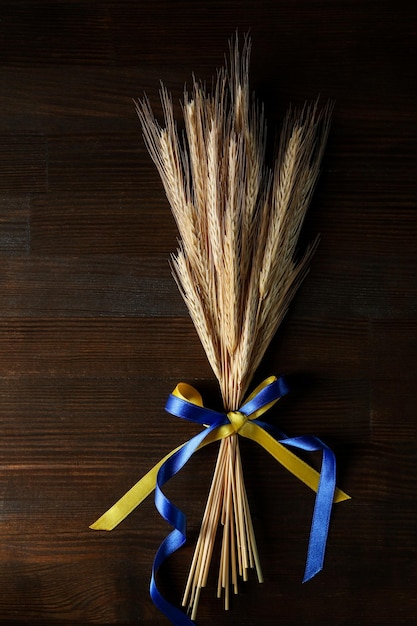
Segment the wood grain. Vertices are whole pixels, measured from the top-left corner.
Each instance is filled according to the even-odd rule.
[[[216,574],[214,568],[200,602],[199,625],[254,624],[391,626],[414,623],[417,614],[416,389],[417,290],[416,69],[417,14],[411,3],[315,0],[231,0],[135,2],[131,0],[2,0],[0,26],[0,473],[0,625],[167,625],[147,595],[153,555],[169,530],[149,498],[113,533],[95,533],[87,527],[168,451],[199,431],[164,412],[166,397],[181,379],[196,384],[209,406],[220,408],[218,388],[169,270],[169,255],[177,247],[177,233],[160,181],[143,144],[133,102],[146,91],[159,118],[159,80],[163,80],[172,93],[176,114],[181,117],[180,96],[193,74],[208,82],[223,61],[230,35],[250,30],[253,43],[251,84],[263,101],[271,133],[279,128],[289,102],[297,106],[317,97],[335,100],[334,116],[322,173],[302,235],[302,246],[320,233],[320,244],[311,268],[257,374],[254,384],[272,373],[288,375],[292,391],[269,416],[287,435],[317,434],[336,451],[339,483],[353,499],[334,508],[324,571],[311,582],[301,585],[314,496],[253,442],[242,441],[244,469],[265,577],[263,586],[252,575],[226,613],[215,596]],[[189,541],[162,569],[158,582],[174,604],[180,601],[214,465],[216,446],[200,451],[167,487],[168,494],[187,512]]]

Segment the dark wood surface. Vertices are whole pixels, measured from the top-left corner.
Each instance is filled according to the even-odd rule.
[[[335,449],[339,462],[338,481],[353,499],[334,508],[324,571],[307,585],[301,582],[314,497],[253,443],[242,444],[246,479],[265,575],[262,586],[252,576],[226,614],[215,596],[215,569],[201,600],[198,624],[371,625],[413,624],[417,619],[417,539],[416,340],[417,336],[416,77],[416,12],[411,2],[342,0],[126,1],[0,0],[0,624],[151,625],[167,624],[147,596],[152,557],[168,530],[149,499],[113,533],[93,532],[87,527],[165,453],[198,431],[163,412],[166,397],[180,379],[196,384],[210,403],[219,404],[217,386],[170,273],[167,256],[176,248],[176,231],[158,176],[144,148],[132,100],[146,91],[157,113],[159,80],[164,80],[177,102],[192,73],[208,81],[224,58],[230,35],[250,29],[253,45],[251,84],[265,102],[270,129],[278,128],[287,106],[320,96],[337,102],[323,172],[308,219],[306,237],[321,233],[321,242],[310,271],[256,377],[287,372],[294,378],[294,391],[277,409],[276,418],[288,435],[315,433]],[[215,447],[201,451],[167,489],[189,516],[189,543],[164,566],[159,583],[172,600],[179,603],[216,455]]]

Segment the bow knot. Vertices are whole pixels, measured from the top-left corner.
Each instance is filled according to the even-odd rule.
[[[289,391],[284,378],[269,377],[254,390],[240,409],[225,414],[204,407],[201,394],[188,384],[180,383],[169,397],[165,408],[170,414],[206,426],[203,430],[165,456],[132,488],[90,527],[99,530],[111,530],[155,489],[155,504],[162,517],[175,528],[161,544],[154,559],[150,588],[151,597],[158,608],[177,626],[195,626],[186,614],[166,600],[159,591],[155,579],[157,571],[166,558],[182,546],[186,540],[186,516],[165,495],[162,490],[163,485],[178,472],[199,448],[237,433],[258,443],[282,465],[317,493],[310,535],[304,579],[309,580],[322,569],[332,503],[346,500],[350,497],[335,486],[335,458],[331,450],[316,437],[308,436],[289,438],[269,424],[258,419]],[[311,452],[322,450],[322,472],[317,472],[292,452],[287,447]]]
[[[239,411],[232,411],[227,414],[227,416],[234,429],[234,432],[237,434],[248,420],[250,416],[246,415]]]

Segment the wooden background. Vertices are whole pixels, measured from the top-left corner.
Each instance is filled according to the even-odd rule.
[[[313,500],[313,495],[254,444],[242,444],[247,484],[266,580],[262,586],[252,576],[226,614],[215,596],[216,570],[201,600],[198,624],[371,625],[414,624],[417,618],[416,584],[417,504],[416,376],[417,298],[416,269],[416,12],[409,1],[256,0],[174,1],[0,0],[0,624],[83,625],[167,625],[147,596],[153,554],[169,530],[149,499],[113,533],[92,532],[88,526],[166,452],[198,431],[163,412],[166,397],[180,379],[196,384],[211,404],[218,405],[218,389],[169,271],[168,256],[176,247],[176,231],[158,176],[144,148],[132,100],[146,91],[157,113],[159,80],[164,80],[177,102],[192,73],[208,81],[223,60],[231,34],[250,30],[253,43],[251,85],[265,102],[270,129],[278,128],[288,104],[320,96],[337,101],[323,172],[306,227],[306,238],[321,232],[321,244],[305,281],[257,376],[286,373],[294,378],[294,390],[274,415],[288,435],[315,433],[335,449],[339,464],[338,482],[354,499],[334,508],[324,571],[308,584],[301,585]],[[167,490],[189,516],[189,543],[161,572],[160,585],[174,602],[180,601],[216,454],[215,446],[198,454]]]

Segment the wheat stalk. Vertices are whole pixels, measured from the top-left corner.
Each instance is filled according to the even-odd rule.
[[[288,113],[281,132],[278,155],[272,169],[265,164],[266,126],[262,107],[249,96],[249,77],[250,41],[246,36],[241,53],[237,36],[230,44],[229,62],[218,72],[212,95],[194,79],[191,96],[185,91],[183,109],[185,132],[181,142],[176,126],[171,98],[163,86],[161,92],[165,128],[159,127],[147,98],[136,103],[147,147],[158,170],[180,234],[180,247],[172,257],[173,273],[220,387],[226,412],[238,409],[263,355],[285,314],[292,297],[304,276],[315,245],[310,246],[297,260],[295,254],[300,232],[319,172],[319,168],[328,131],[331,107],[328,103],[320,112],[317,103]],[[222,441],[183,600],[195,620],[201,588],[205,586],[218,524],[224,525],[217,594],[225,593],[225,609],[229,606],[230,587],[237,594],[239,575],[246,581],[249,568],[255,567],[260,581],[262,576],[243,475],[237,434]]]

